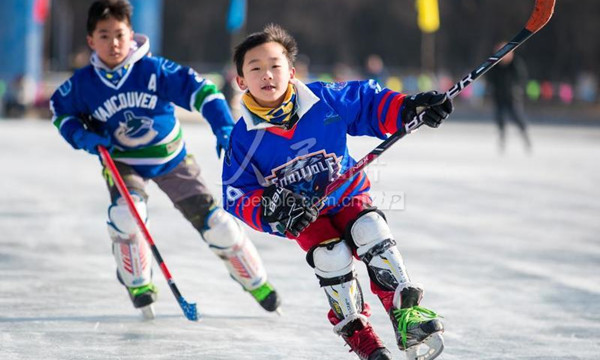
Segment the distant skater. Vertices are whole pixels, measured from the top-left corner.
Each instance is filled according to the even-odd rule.
[[[488,83],[491,85],[492,95],[495,111],[495,120],[497,124],[499,132],[499,151],[504,152],[506,145],[506,117],[514,122],[518,128],[523,139],[525,148],[527,152],[531,152],[531,142],[528,134],[525,114],[524,111],[524,89],[527,76],[527,71],[524,63],[519,57],[514,57],[514,53],[510,52],[488,73]],[[496,48],[498,51],[505,43],[501,43]]]

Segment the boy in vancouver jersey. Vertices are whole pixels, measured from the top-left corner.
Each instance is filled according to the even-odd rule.
[[[54,124],[67,142],[73,147],[97,155],[97,146],[102,145],[109,149],[142,218],[147,221],[146,203],[148,198],[145,188],[148,179],[154,181],[198,231],[214,253],[222,259],[232,278],[237,281],[268,311],[276,311],[280,303],[278,295],[267,280],[266,272],[255,248],[243,231],[240,224],[215,203],[200,175],[200,169],[192,155],[187,154],[180,123],[174,114],[174,104],[189,110],[196,110],[207,119],[217,139],[217,156],[226,145],[233,125],[231,114],[223,96],[211,82],[201,77],[193,70],[163,58],[151,56],[149,52],[149,41],[146,36],[134,33],[131,27],[131,5],[125,0],[99,0],[90,5],[87,22],[87,43],[93,51],[90,65],[76,71],[72,77],[60,86],[51,99]],[[152,257],[151,250],[129,212],[127,205],[104,167],[104,173],[111,198],[107,223],[117,267],[117,279],[125,286],[135,307],[140,308],[146,317],[154,317],[152,305],[156,298],[156,288],[152,282]],[[82,126],[82,119],[89,121],[89,127]]]
[[[306,85],[294,78],[295,72],[293,65],[297,50],[295,40],[278,25],[268,25],[262,32],[251,34],[235,48],[234,59],[239,87],[244,90],[242,116],[233,129],[224,162],[223,179],[224,208],[256,230],[294,239],[307,254],[307,261],[314,270],[331,306],[327,316],[335,330],[361,359],[391,359],[391,355],[369,324],[370,306],[363,301],[362,291],[355,274],[353,256],[363,261],[369,270],[371,291],[379,297],[392,322],[399,348],[409,353],[425,343],[430,353],[426,359],[434,359],[442,350],[441,333],[444,327],[435,313],[419,306],[423,291],[422,287],[410,280],[393,236],[382,212],[371,205],[369,180],[363,171],[357,174],[325,199],[318,210],[314,200],[321,198],[328,183],[356,163],[347,149],[347,135],[368,135],[384,139],[387,134],[396,132],[415,116],[419,107],[425,109],[424,123],[435,128],[453,111],[452,103],[445,95],[434,92],[422,93],[410,97],[380,87],[375,81],[358,81],[343,83],[327,83],[317,82]],[[435,338],[437,342],[427,342]]]

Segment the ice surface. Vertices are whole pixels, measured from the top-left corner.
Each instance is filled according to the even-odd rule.
[[[155,268],[155,281],[160,290],[156,321],[144,322],[132,307],[122,286],[117,282],[105,224],[107,196],[97,159],[81,151],[72,151],[49,121],[0,121],[0,359],[357,359],[334,333],[325,316],[328,306],[311,268],[305,263],[304,254],[293,242],[248,231],[265,261],[271,281],[282,294],[284,317],[264,312],[228,275],[223,265],[155,185],[148,185],[151,233],[181,292],[188,301],[197,303],[203,319],[196,323],[185,320],[160,271]],[[369,169],[374,194],[389,200],[391,195],[403,195],[404,210],[385,210],[412,278],[427,290],[423,304],[444,316],[446,349],[440,359],[599,359],[600,344],[600,127],[532,126],[534,153],[526,156],[515,133],[509,132],[509,146],[504,156],[498,155],[493,124],[448,122],[438,130],[424,129],[401,140]],[[220,195],[220,165],[215,156],[214,139],[208,126],[186,123],[183,130],[190,148],[203,168],[203,175],[213,191]],[[364,264],[356,262],[367,300],[374,306],[373,325],[396,358],[404,358],[395,345],[391,326],[379,303],[369,291]],[[380,142],[376,139],[353,138],[350,146],[359,158]]]

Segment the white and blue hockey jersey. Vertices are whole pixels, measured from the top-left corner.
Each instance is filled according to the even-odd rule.
[[[288,131],[264,121],[243,107],[242,116],[233,129],[230,140],[230,147],[225,157],[222,176],[224,204],[225,209],[256,230],[283,236],[261,218],[261,198],[265,187],[275,183],[307,198],[313,203],[324,195],[325,188],[337,175],[344,172],[357,162],[348,154],[347,135],[366,135],[385,139],[386,135],[402,129],[401,108],[405,95],[381,88],[374,80],[342,83],[327,83],[317,82],[306,85],[295,79],[295,87],[297,96],[296,113],[299,119],[294,128]],[[371,185],[364,171],[358,173],[326,198],[319,214],[335,214],[352,198],[367,197]]]
[[[174,104],[189,110],[199,111],[210,124],[213,132],[223,126],[233,125],[232,117],[224,97],[213,83],[199,76],[194,70],[166,59],[149,55],[149,40],[144,35],[135,34],[135,47],[125,61],[114,69],[107,68],[94,53],[90,65],[76,71],[73,76],[60,86],[51,98],[51,109],[53,113],[53,122],[67,142],[76,148],[71,136],[75,129],[82,126],[80,118],[92,116],[92,128],[97,132],[110,135],[114,148],[111,154],[115,160],[131,165],[141,176],[149,178],[169,172],[186,156],[186,150],[180,124],[174,113]]]

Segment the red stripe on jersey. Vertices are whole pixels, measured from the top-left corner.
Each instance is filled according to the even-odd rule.
[[[257,190],[253,192],[252,197],[253,201],[251,201],[251,204],[255,204],[257,205],[253,207],[254,217],[254,221],[255,229],[262,231],[261,210],[260,206],[264,190],[263,192],[262,188],[261,190]]]
[[[340,199],[341,200],[345,199],[357,186],[365,177],[364,173],[365,172],[361,171],[352,183],[348,187],[344,192]]]
[[[262,223],[260,215],[261,213],[260,206],[259,208],[255,208],[255,212],[254,223],[259,230],[262,229]]]
[[[263,190],[256,190],[239,200],[242,201],[241,207],[241,211],[242,215],[240,218],[248,225],[257,230],[261,231],[261,228],[259,226],[260,222],[257,214],[255,217],[258,221],[253,221],[253,214],[254,210],[260,207]],[[259,208],[257,212],[259,214]]]
[[[380,102],[378,108],[377,116],[378,120],[379,130],[380,130],[382,134],[387,134],[386,133],[382,120],[381,122],[383,110],[387,101],[388,97],[393,93],[389,90],[383,97]]]
[[[378,108],[378,112],[377,114],[378,118],[381,118],[383,110],[384,107],[388,97],[393,93],[390,91],[388,91],[383,97],[379,104]]]
[[[296,128],[297,123],[292,129],[288,130],[282,128],[277,126],[271,127],[266,128],[266,131],[285,138],[290,140],[293,136]]]
[[[365,180],[363,184],[359,190],[357,191],[360,192],[364,191],[370,187],[370,181],[367,176],[366,178],[365,176]]]
[[[385,118],[384,127],[387,133],[391,134],[395,133],[398,129],[398,123],[399,111],[405,97],[405,94],[397,94],[391,101],[391,103],[389,107]]]
[[[240,199],[236,200],[234,207],[235,211],[235,215],[239,218],[243,217],[242,216],[240,211],[241,209],[241,204],[243,204],[243,199],[244,201],[245,197],[241,197]]]

